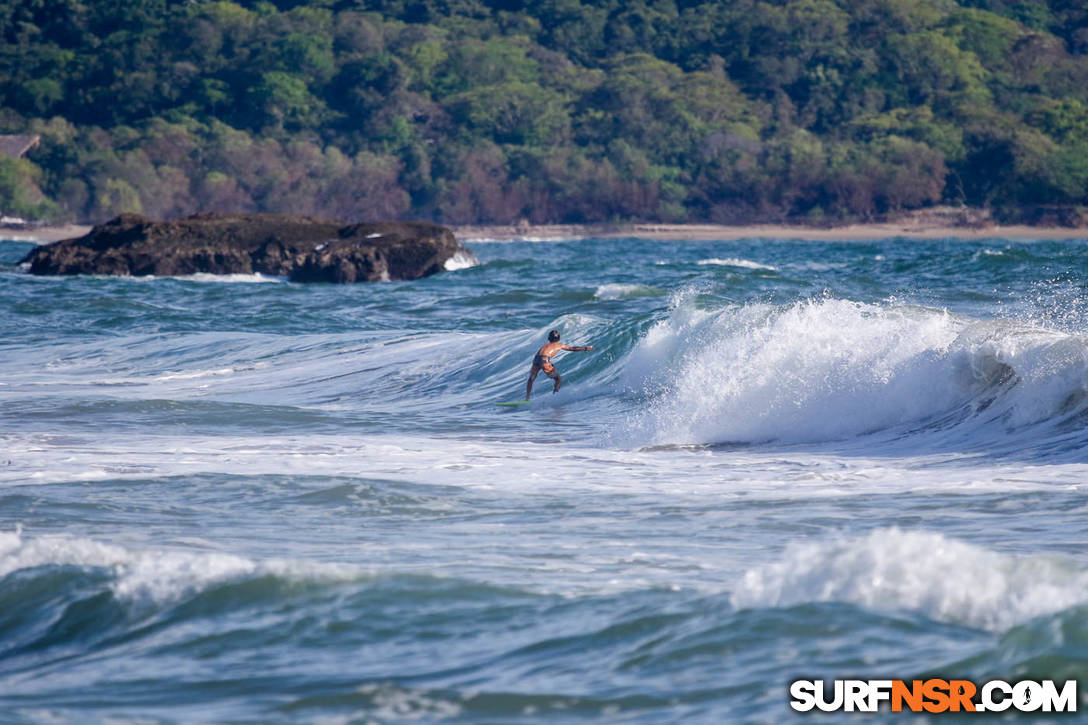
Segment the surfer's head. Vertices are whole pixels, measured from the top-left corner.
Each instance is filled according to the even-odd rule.
[[[548,334],[548,342],[558,342],[560,339],[560,334],[558,330],[551,330]]]

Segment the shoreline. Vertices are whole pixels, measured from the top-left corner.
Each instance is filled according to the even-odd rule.
[[[943,224],[930,225],[907,222],[883,222],[846,225],[823,228],[784,224],[725,225],[703,224],[596,224],[574,225],[468,225],[451,227],[459,240],[469,242],[521,240],[526,241],[543,241],[592,238],[635,238],[680,241],[732,241],[746,239],[825,241],[860,241],[899,238],[926,240],[947,238],[971,240],[987,239],[1048,240],[1088,239],[1088,228],[1017,225],[960,226]]]
[[[476,225],[450,226],[458,240],[470,242],[497,241],[544,241],[595,238],[635,238],[680,241],[733,241],[747,239],[826,241],[860,241],[896,238],[927,240],[952,238],[970,240],[988,239],[1047,240],[1088,239],[1088,228],[1018,225],[967,225],[915,223],[905,221],[842,225],[825,228],[783,224],[722,225],[710,224],[652,224]],[[67,224],[54,226],[0,227],[0,239],[46,243],[83,236],[93,228],[87,225]]]

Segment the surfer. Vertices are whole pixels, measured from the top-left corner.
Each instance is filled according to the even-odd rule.
[[[569,346],[560,344],[560,334],[558,330],[551,330],[548,335],[548,342],[539,349],[534,358],[527,383],[526,394],[526,401],[530,399],[532,389],[534,381],[539,372],[543,371],[548,377],[554,380],[553,394],[561,388],[561,377],[558,371],[551,362],[552,357],[561,351],[592,351],[594,346]]]

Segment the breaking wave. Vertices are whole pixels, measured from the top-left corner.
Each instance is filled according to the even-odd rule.
[[[19,571],[53,567],[75,567],[87,570],[99,570],[107,576],[107,584],[114,597],[135,604],[166,604],[217,585],[268,576],[284,580],[323,582],[349,581],[365,575],[359,567],[337,564],[324,564],[272,560],[260,562],[228,553],[160,550],[135,550],[87,539],[58,535],[47,535],[28,539],[18,530],[14,532],[0,532],[0,579]]]
[[[229,334],[212,331],[169,335],[128,335],[124,341],[89,339],[44,348],[31,344],[9,347],[10,359],[0,364],[1,384],[23,392],[10,398],[10,416],[40,415],[51,394],[87,393],[95,406],[124,406],[127,401],[166,401],[175,414],[212,415],[214,405],[275,407],[313,421],[388,414],[388,423],[405,429],[454,416],[458,425],[487,424],[498,414],[491,403],[522,397],[532,355],[552,328],[561,329],[565,343],[595,346],[591,354],[565,353],[556,359],[565,381],[560,395],[537,396],[538,406],[579,405],[580,418],[598,423],[603,445],[624,447],[741,444],[801,445],[827,442],[937,450],[1033,451],[1038,457],[1080,456],[1088,437],[1088,336],[998,318],[985,320],[893,301],[877,304],[821,298],[780,305],[753,303],[737,306],[689,294],[664,314],[652,311],[618,318],[580,314],[559,316],[534,329],[406,332],[397,330],[303,335]],[[630,285],[604,284],[595,293],[599,300],[641,295],[651,290]],[[527,417],[507,420],[515,427],[536,430]],[[79,418],[80,410],[64,408],[53,415]]]
[[[646,401],[644,409],[632,417],[630,428],[636,439],[655,444],[712,444],[726,442],[769,442],[801,443],[842,440],[879,432],[898,440],[922,435],[956,445],[988,442],[1039,426],[1051,426],[1046,435],[1083,436],[1088,390],[1088,337],[1024,326],[1005,320],[984,321],[954,316],[946,311],[896,304],[871,304],[825,299],[805,301],[782,307],[757,304],[711,311],[683,304],[651,328],[632,350],[624,364],[623,383]]]
[[[862,538],[790,546],[778,562],[747,571],[732,593],[732,603],[738,608],[785,607],[812,602],[843,602],[871,609],[916,611],[931,619],[1000,633],[1039,616],[1052,614],[1088,602],[1088,571],[1066,560],[1041,556],[1020,557],[992,551],[933,532],[880,529]]]

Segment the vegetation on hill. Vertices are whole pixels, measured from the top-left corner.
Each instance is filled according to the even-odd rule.
[[[448,223],[583,222],[634,220],[727,222],[856,219],[938,203],[991,207],[1007,219],[1033,208],[1084,205],[1088,183],[1088,9],[1081,0],[581,0],[352,0],[207,2],[202,0],[13,0],[0,6],[0,132],[42,134],[42,143],[27,161],[0,160],[0,211],[97,221],[127,210],[165,219],[198,210],[290,212],[343,219],[426,218]]]

